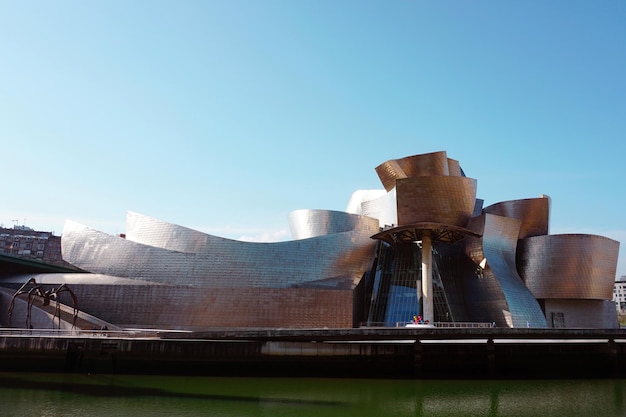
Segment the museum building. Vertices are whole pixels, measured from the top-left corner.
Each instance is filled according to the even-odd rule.
[[[296,210],[288,218],[293,240],[273,243],[252,243],[223,238],[128,211],[124,236],[110,235],[67,220],[61,239],[63,260],[84,272],[17,275],[0,278],[0,287],[14,290],[32,278],[41,286],[65,286],[72,289],[80,311],[118,328],[206,329],[211,328],[348,328],[364,326],[403,326],[419,316],[435,326],[487,323],[500,327],[618,328],[613,291],[620,242],[601,236],[584,234],[549,235],[550,199],[546,196],[501,202],[485,207],[476,195],[477,181],[466,176],[458,163],[443,151],[390,160],[376,167],[383,189],[355,191],[350,199],[345,212],[326,210]]]

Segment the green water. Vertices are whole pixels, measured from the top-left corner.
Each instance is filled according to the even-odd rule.
[[[568,416],[626,416],[625,398],[626,380],[380,380],[358,379],[258,378],[178,377],[145,376],[0,373],[0,416],[84,417],[95,416],[205,416],[235,417],[252,416],[290,417],[325,416],[358,417],[377,416],[391,417],[410,416]]]

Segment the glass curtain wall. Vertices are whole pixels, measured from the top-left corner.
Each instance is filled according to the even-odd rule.
[[[413,320],[414,316],[422,315],[421,268],[421,247],[417,243],[392,246],[382,241],[379,246],[378,257],[373,274],[374,278],[371,290],[368,322],[368,326],[401,326]],[[455,321],[450,310],[442,276],[447,274],[448,266],[441,267],[437,264],[445,260],[436,248],[433,251],[433,294],[435,321]]]
[[[413,316],[420,315],[421,279],[421,252],[417,244],[398,245],[393,247],[383,242],[380,248],[371,299],[370,313],[368,319],[368,324],[390,326],[402,325],[412,320]]]

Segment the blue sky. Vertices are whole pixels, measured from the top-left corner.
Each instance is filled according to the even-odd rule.
[[[551,233],[594,233],[626,242],[624,167],[626,143],[626,1],[328,1],[20,1],[0,0],[0,149],[4,176],[0,222],[9,227],[17,223],[60,234],[67,218],[110,233],[123,233],[127,209],[224,237],[252,240],[288,239],[287,214],[301,208],[343,210],[354,190],[382,188],[373,168],[389,159],[442,150],[459,161],[467,175],[478,180],[478,195],[486,204],[547,194],[552,197]],[[617,275],[626,275],[626,247],[623,243]]]

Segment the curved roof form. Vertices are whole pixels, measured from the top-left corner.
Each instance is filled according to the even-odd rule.
[[[339,211],[302,209],[291,212],[288,219],[290,228],[293,238],[297,240],[322,236],[336,233],[356,231],[371,235],[379,230],[379,223],[378,219]]]
[[[529,322],[534,327],[547,327],[547,323],[540,307],[533,295],[524,284],[516,269],[515,262],[516,247],[520,225],[520,220],[493,215],[485,214],[477,218],[472,219],[474,229],[482,230],[482,238],[476,239],[470,239],[466,247],[466,251],[471,259],[482,269],[482,273],[485,278],[493,280],[494,285],[486,284],[482,286],[483,295],[478,303],[484,311],[492,317],[498,317],[504,313],[510,327],[526,327]]]
[[[465,176],[460,166],[460,165],[459,161],[449,158],[448,159],[448,167],[449,175],[452,176]]]
[[[619,247],[619,242],[602,236],[582,234],[561,234],[530,237],[519,241],[518,258],[518,269],[526,285],[537,299],[589,299],[608,300],[612,299],[614,283]]]
[[[521,225],[519,235],[519,240],[530,236],[547,235],[549,231],[549,222],[550,200],[547,196],[545,197],[515,200],[500,202],[484,208],[482,212],[490,214],[517,219],[521,221]]]
[[[194,254],[206,253],[212,250],[216,246],[222,245],[224,241],[231,241],[231,240],[208,234],[189,228],[170,223],[148,216],[134,212],[128,211],[126,217],[126,228],[125,239],[132,242],[172,251]]]
[[[399,159],[393,159],[385,162],[376,167],[375,169],[385,189],[389,191],[395,187],[396,180],[401,179],[420,176],[460,176],[462,173],[458,161],[447,158],[447,153],[444,151],[435,152],[411,156]]]
[[[63,233],[62,246],[63,257],[69,262],[85,270],[102,274],[128,278],[140,278],[146,281],[206,288],[245,287],[283,288],[303,286],[343,289],[352,289],[370,267],[375,248],[375,241],[370,239],[371,231],[364,232],[356,230],[294,241],[271,243],[250,243],[221,238],[135,214],[131,214],[132,228],[141,225],[142,232],[132,231],[127,239],[110,235],[70,221],[66,222]],[[184,246],[185,237],[192,241],[191,246]],[[171,239],[170,234],[176,235],[179,239]]]
[[[424,222],[447,224],[459,227],[465,227],[472,215],[476,202],[476,180],[465,177],[439,176],[422,176],[396,180],[398,226]]]

